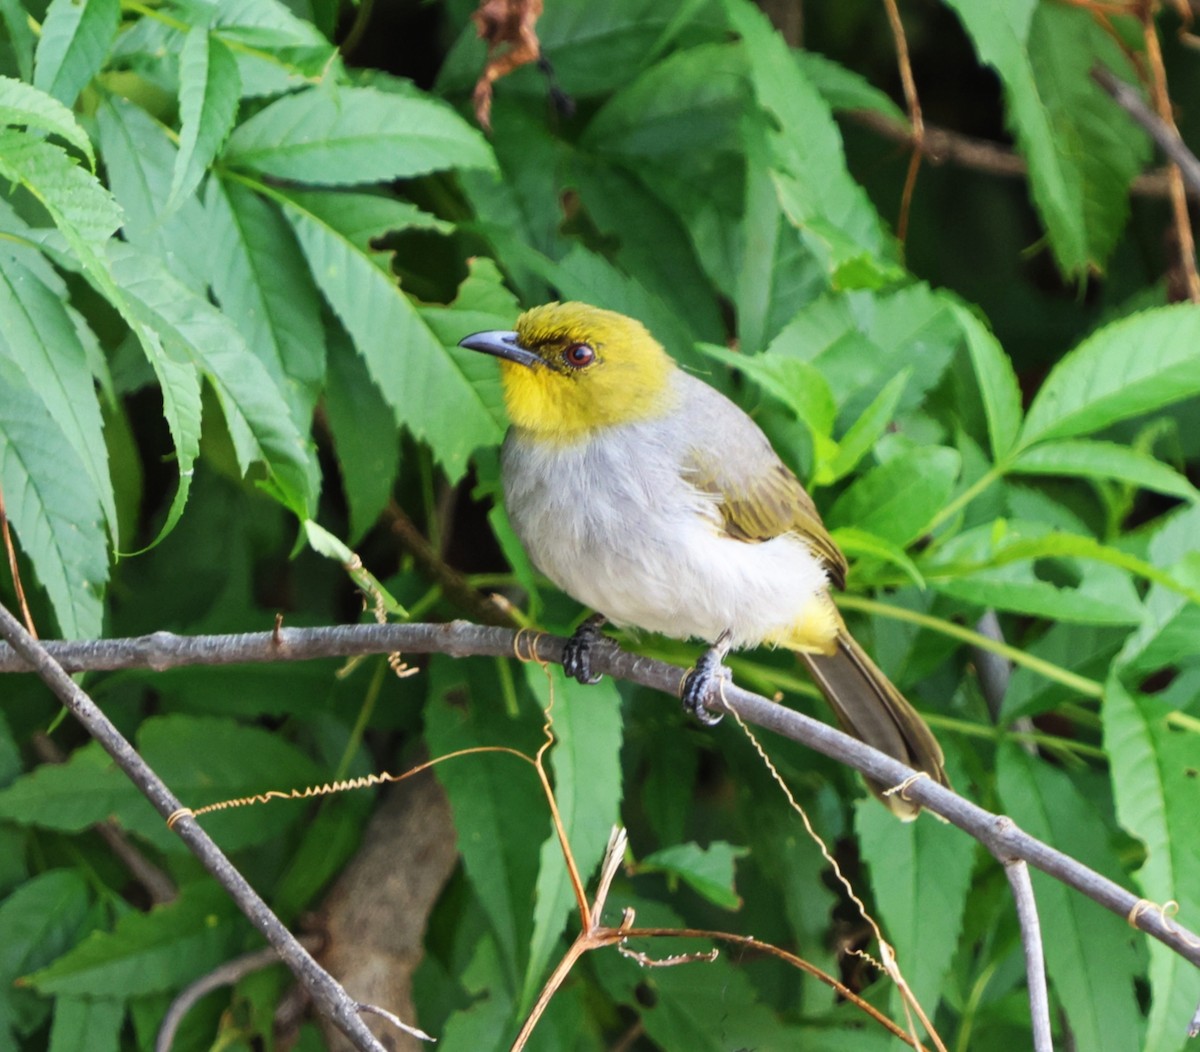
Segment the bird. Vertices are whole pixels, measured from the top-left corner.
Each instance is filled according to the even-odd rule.
[[[511,329],[476,332],[460,340],[460,347],[497,357],[509,422],[500,455],[504,502],[513,529],[536,567],[560,589],[596,613],[584,620],[564,650],[563,668],[580,683],[596,683],[589,656],[607,623],[709,644],[680,689],[685,708],[706,725],[721,719],[705,706],[730,674],[723,661],[731,649],[770,645],[796,651],[846,732],[948,787],[942,748],[926,723],[850,634],[831,593],[845,587],[848,566],[810,496],[749,415],[709,384],[682,369],[639,320],[581,302],[555,302],[525,310]],[[867,780],[870,788],[899,818],[915,819],[919,806]]]

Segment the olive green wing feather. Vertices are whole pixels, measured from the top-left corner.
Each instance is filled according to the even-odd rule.
[[[700,490],[714,495],[726,535],[750,543],[762,542],[791,531],[803,537],[826,568],[830,580],[837,588],[844,588],[847,570],[846,560],[824,525],[814,503],[794,474],[782,463],[759,428],[735,406],[721,399],[737,416],[718,411],[714,428],[707,433],[703,447],[692,450],[684,466],[685,479]]]

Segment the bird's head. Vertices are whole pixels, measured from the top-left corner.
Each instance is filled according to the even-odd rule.
[[[571,442],[581,440],[600,428],[664,415],[675,406],[669,381],[676,364],[641,323],[617,313],[577,302],[553,303],[528,310],[518,318],[515,330],[479,332],[460,341],[460,346],[499,357],[507,411],[514,425],[550,441]]]

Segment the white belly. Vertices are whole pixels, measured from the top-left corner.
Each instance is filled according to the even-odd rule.
[[[780,635],[803,618],[828,585],[824,569],[801,538],[791,533],[762,543],[747,543],[724,536],[713,498],[682,481],[680,468],[686,445],[660,422],[608,428],[602,440],[558,449],[511,431],[502,454],[508,516],[535,564],[565,592],[618,625],[633,626],[678,638],[698,638],[711,643],[728,629],[735,647],[750,646]]]

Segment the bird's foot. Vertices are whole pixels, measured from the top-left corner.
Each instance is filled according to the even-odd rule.
[[[604,639],[601,629],[605,622],[603,615],[596,614],[581,623],[564,647],[562,665],[565,672],[581,684],[590,685],[597,683],[602,679],[602,674],[591,672],[591,650],[594,644]]]
[[[715,645],[704,653],[693,668],[689,671],[682,682],[680,694],[684,709],[705,726],[714,726],[722,720],[724,714],[711,711],[707,704],[714,697],[721,697],[723,685],[732,679],[731,671],[722,663],[729,650],[729,633],[725,632]]]

